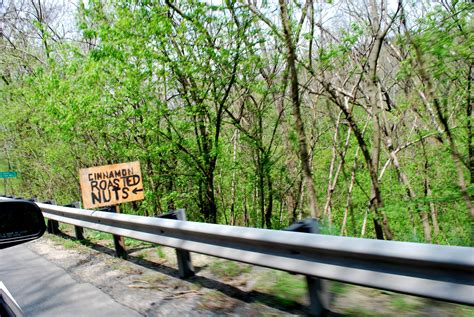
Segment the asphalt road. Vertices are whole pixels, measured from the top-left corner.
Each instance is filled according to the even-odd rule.
[[[5,285],[21,307],[26,316],[90,316],[142,316],[135,311],[114,301],[110,296],[91,284],[78,282],[63,269],[36,254],[23,245],[0,250],[0,279]]]

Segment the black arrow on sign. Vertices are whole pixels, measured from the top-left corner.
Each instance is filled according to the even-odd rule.
[[[137,194],[139,192],[143,191],[143,188],[140,189],[136,188],[131,191],[135,194]]]

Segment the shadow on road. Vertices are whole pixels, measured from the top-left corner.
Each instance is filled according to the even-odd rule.
[[[253,290],[249,292],[244,291],[231,285],[206,277],[197,275],[204,267],[195,267],[196,276],[186,279],[186,281],[206,288],[218,291],[230,297],[249,303],[260,303],[277,309],[284,312],[295,314],[307,315],[308,311],[307,307],[297,302],[272,295]],[[129,255],[127,261],[172,277],[179,278],[177,269],[141,258],[131,255]],[[62,233],[57,235],[68,240],[76,241],[97,251],[113,256],[115,255],[115,251],[108,247],[91,242],[88,240],[79,240],[72,236]],[[129,254],[147,248],[140,247],[127,250]],[[330,316],[340,316],[338,315],[330,312]]]

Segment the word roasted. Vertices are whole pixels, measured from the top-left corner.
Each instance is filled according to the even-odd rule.
[[[120,203],[142,200],[144,197],[141,172],[140,169],[140,164],[137,160],[136,162],[125,163],[80,169],[80,181],[83,204],[84,208],[92,208],[116,205]]]

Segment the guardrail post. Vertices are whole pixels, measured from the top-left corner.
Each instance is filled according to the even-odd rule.
[[[184,279],[187,278],[191,277],[195,275],[194,268],[192,264],[191,255],[190,257],[190,252],[182,249],[176,249],[176,253],[179,272],[179,277]],[[178,220],[186,221],[186,217],[185,210],[183,209],[178,209],[180,210],[176,210],[177,221]]]
[[[310,315],[315,316],[324,316],[329,311],[330,303],[330,295],[327,289],[328,287],[328,281],[323,279],[318,278],[311,276],[306,276],[306,278],[310,303],[309,310]],[[315,234],[319,233],[319,225],[316,219],[307,219],[307,220],[295,222],[295,223],[283,230],[289,231],[309,233],[313,233]]]
[[[117,235],[113,235],[113,238],[115,250],[115,256],[123,259],[127,259],[129,257],[125,248],[124,238],[121,236]],[[102,211],[115,213],[119,213],[120,211],[119,206],[112,206],[110,207],[106,207],[99,210]]]
[[[83,233],[84,231],[82,227],[78,226],[74,226],[75,231],[75,235],[76,239],[81,240],[85,240]],[[80,202],[73,202],[73,203],[65,205],[63,206],[65,207],[76,208],[80,208]]]
[[[306,276],[307,283],[310,302],[309,310],[311,315],[316,316],[324,316],[328,312],[330,305],[329,306],[330,300],[330,294],[327,289],[327,280],[317,278],[310,276]]]
[[[185,279],[194,276],[195,274],[191,259],[190,252],[182,249],[176,248],[176,252],[178,268],[178,273],[180,278]],[[169,213],[157,216],[159,218],[179,220],[186,221],[186,215],[184,209],[179,209]]]
[[[47,232],[51,234],[58,234],[60,233],[59,226],[59,222],[54,220],[48,219],[47,222]],[[55,201],[53,200],[48,200],[43,202],[44,204],[48,204],[55,205]]]

